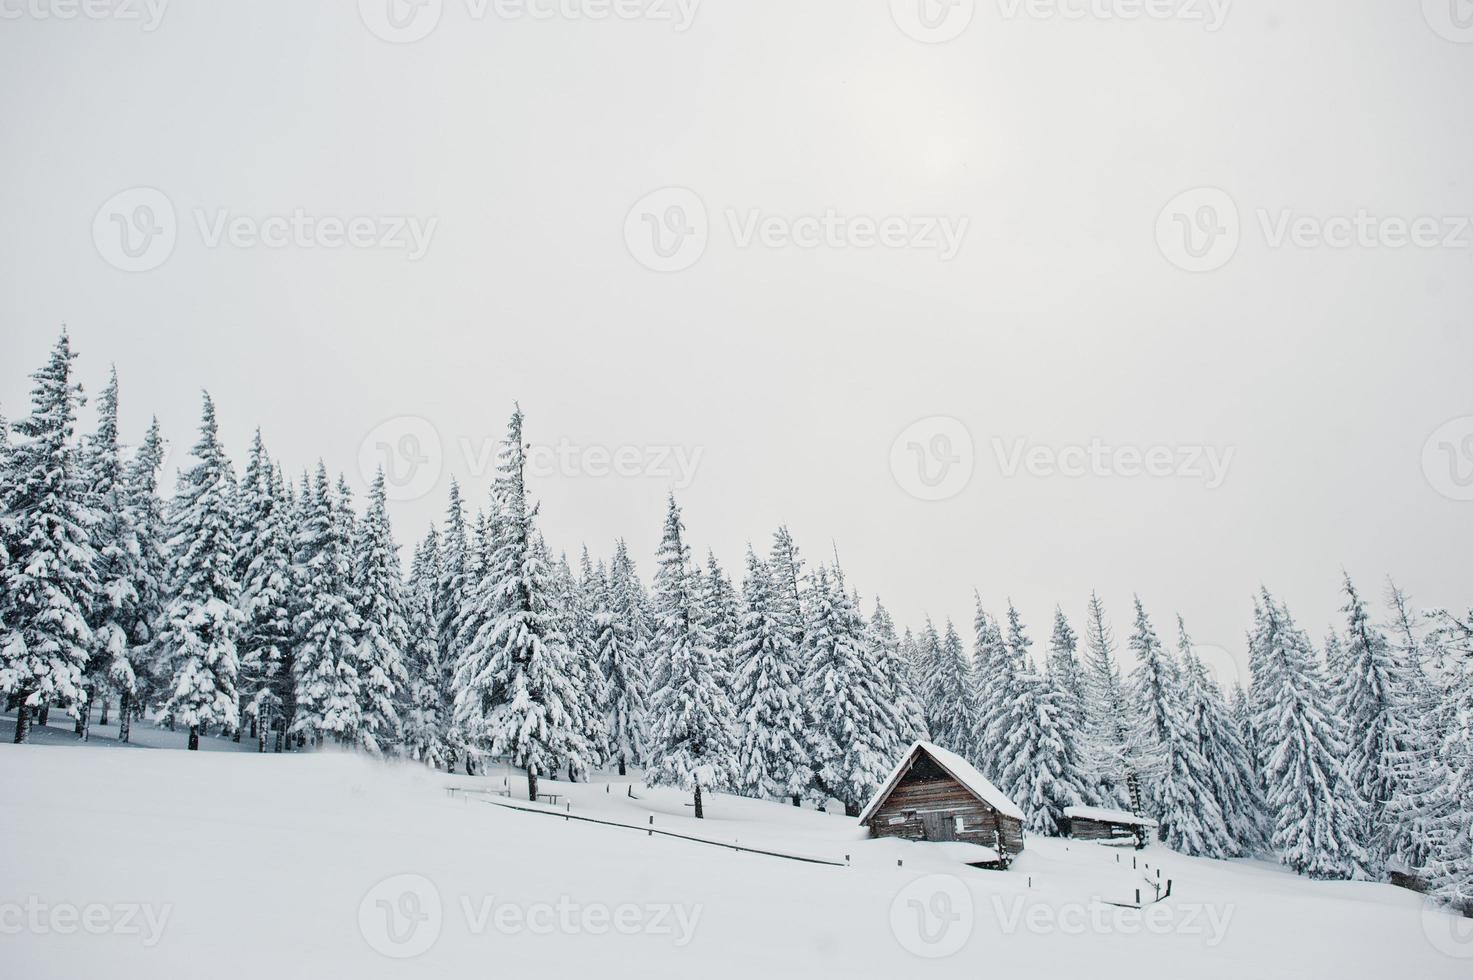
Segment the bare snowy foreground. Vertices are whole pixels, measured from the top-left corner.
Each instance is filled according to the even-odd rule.
[[[749,975],[890,977],[1468,977],[1473,938],[1458,932],[1464,921],[1426,910],[1418,896],[1383,884],[1307,881],[1265,864],[1183,858],[1154,845],[1139,855],[1152,869],[1130,870],[1133,852],[1030,836],[1027,850],[1008,873],[973,870],[955,862],[957,846],[864,840],[854,819],[721,795],[709,796],[707,820],[692,819],[685,795],[607,776],[588,784],[546,783],[562,799],[536,808],[631,824],[629,830],[516,811],[447,789],[499,787],[505,772],[474,778],[334,754],[155,751],[102,744],[0,747],[0,835],[6,843],[0,905],[0,970],[7,976],[145,978],[456,976],[744,977]],[[847,867],[794,861],[644,833],[652,814],[656,828],[851,864]],[[1130,901],[1157,869],[1174,883],[1172,896],[1142,912],[1105,904]]]

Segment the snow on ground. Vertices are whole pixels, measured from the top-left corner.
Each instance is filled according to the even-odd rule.
[[[706,977],[1090,977],[1468,977],[1473,961],[1446,954],[1453,919],[1425,911],[1418,896],[1386,885],[1308,882],[1258,862],[1215,862],[1181,857],[1154,846],[1139,854],[1091,844],[1029,838],[1027,850],[1008,873],[969,869],[953,847],[863,839],[855,820],[834,814],[712,794],[706,820],[696,822],[683,794],[613,777],[576,785],[544,780],[561,805],[527,803],[521,774],[498,770],[474,779],[332,753],[275,755],[111,750],[93,746],[0,746],[0,838],[6,842],[0,898],[0,973],[7,976],[145,978],[491,976]],[[658,828],[824,858],[852,857],[850,868],[800,863],[643,833],[652,813]],[[510,804],[628,823],[629,829],[569,821],[450,794],[446,787],[492,788],[510,783]],[[1158,869],[1173,882],[1173,896],[1143,913],[1103,904],[1129,900]],[[1152,866],[1131,870],[1132,856]]]

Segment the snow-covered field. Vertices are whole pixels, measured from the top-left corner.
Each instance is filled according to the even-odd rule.
[[[1417,896],[1385,885],[1307,882],[1266,865],[1189,860],[1154,847],[1138,855],[1152,870],[1130,870],[1133,852],[1036,838],[1010,872],[980,872],[957,863],[957,848],[864,839],[852,818],[723,796],[711,797],[707,821],[694,821],[682,793],[646,789],[632,779],[546,785],[574,814],[631,824],[630,830],[519,812],[447,791],[447,787],[495,788],[506,773],[471,779],[337,754],[273,755],[6,745],[0,749],[0,839],[7,841],[0,909],[0,961],[7,976],[211,977],[542,976],[1050,976],[1467,977],[1473,960],[1458,959],[1454,919],[1425,911]],[[643,833],[653,813],[656,828],[851,863],[848,868],[802,863]],[[1173,896],[1144,913],[1118,909],[1156,868],[1173,881]]]

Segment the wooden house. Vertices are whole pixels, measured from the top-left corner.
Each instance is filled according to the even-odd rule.
[[[1158,826],[1156,821],[1124,811],[1103,808],[1078,806],[1065,808],[1062,830],[1065,835],[1075,839],[1111,843],[1131,844],[1139,848],[1144,847],[1150,836],[1154,834]]]
[[[1024,848],[1022,811],[970,764],[956,754],[925,741],[917,741],[906,752],[860,815],[860,822],[876,837],[896,837],[919,841],[953,841],[973,843],[992,848],[1000,845],[1006,856],[1016,855]]]

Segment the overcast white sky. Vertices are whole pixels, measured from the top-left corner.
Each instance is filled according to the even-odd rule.
[[[66,0],[0,0],[0,409],[23,414],[31,372],[66,321],[92,392],[117,362],[126,431],[136,441],[152,412],[187,449],[207,386],[238,459],[256,425],[292,471],[321,457],[359,482],[360,445],[384,421],[368,448],[442,445],[393,513],[406,548],[440,514],[451,473],[480,504],[490,476],[476,461],[520,398],[535,443],[638,449],[655,472],[632,478],[555,472],[536,481],[548,539],[572,552],[626,535],[649,573],[668,488],[680,478],[653,465],[662,446],[701,456],[680,497],[698,553],[711,546],[737,575],[745,543],[788,521],[812,561],[837,544],[852,582],[908,624],[952,615],[969,636],[973,587],[997,613],[1012,596],[1041,644],[1056,601],[1078,621],[1090,588],[1102,591],[1123,640],[1135,591],[1168,636],[1179,610],[1200,641],[1240,650],[1257,585],[1277,591],[1318,639],[1334,617],[1342,566],[1375,593],[1390,572],[1424,604],[1466,604],[1473,595],[1473,433],[1473,166],[1473,17],[1464,0],[1377,3],[1180,0],[1169,19],[1125,19],[1133,0],[1069,0],[1063,9],[989,0],[927,10],[946,43],[923,43],[914,0],[704,0],[687,26],[655,17],[591,19],[597,0],[548,19],[460,0],[388,11],[387,3],[173,0],[155,23],[143,3],[68,20]],[[1094,443],[1168,450],[1174,476],[1132,476],[1131,457],[1105,456],[1109,475],[1051,476],[1046,463]],[[331,248],[331,224],[278,248],[241,237],[298,212],[311,220],[369,218],[373,244]],[[966,231],[953,258],[926,247],[861,247],[867,222],[899,217],[927,244],[922,215]],[[667,187],[692,191],[708,219],[704,253],[676,252],[678,271],[656,272],[647,219],[700,226],[691,198]],[[767,239],[827,211],[851,222],[813,248],[741,242],[748,221],[777,217]],[[429,235],[422,255],[377,244],[399,216]],[[1382,220],[1344,248],[1315,243],[1361,210]],[[1183,227],[1226,229],[1197,259],[1170,238]],[[1231,455],[1220,483],[1191,471],[1193,446]],[[168,220],[151,188],[172,212],[173,248],[121,238]],[[1434,218],[1421,245],[1393,247],[1416,217]],[[955,459],[934,501],[918,478]],[[1005,475],[1019,441],[1033,463]],[[222,219],[245,230],[210,244]],[[1282,240],[1288,218],[1316,219]]]

